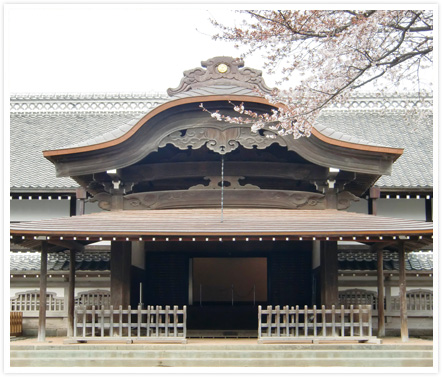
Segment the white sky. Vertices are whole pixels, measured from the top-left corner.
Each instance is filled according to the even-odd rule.
[[[216,31],[209,21],[210,16],[224,23],[234,23],[238,15],[231,9],[276,8],[277,4],[201,4],[180,4],[169,5],[133,4],[5,4],[4,9],[5,24],[4,29],[5,98],[9,98],[10,93],[136,93],[166,92],[169,87],[177,87],[185,70],[200,67],[200,61],[216,56],[226,55],[236,57],[242,52],[234,48],[232,43],[213,41],[211,35]],[[277,77],[268,74],[263,70],[262,59],[258,55],[245,58],[245,66],[262,70],[267,86],[276,87]],[[318,9],[335,8],[340,4],[326,4],[310,4]],[[287,3],[281,7],[305,8],[305,4]],[[347,4],[354,8],[364,7],[368,4]],[[394,9],[396,5],[386,4],[388,9]],[[435,78],[430,71],[429,82]]]
[[[88,4],[76,5],[61,4],[51,5],[14,4],[5,6],[5,86],[8,93],[93,93],[123,93],[165,92],[169,87],[177,87],[185,70],[200,67],[200,62],[211,57],[225,55],[237,57],[241,53],[230,44],[212,41],[211,36],[214,30],[209,21],[210,16],[227,21],[236,15],[230,8],[209,5],[150,5],[134,4],[130,5],[112,4],[92,5]],[[262,70],[261,59],[247,58],[244,65]],[[274,87],[274,80],[265,74],[267,84]]]

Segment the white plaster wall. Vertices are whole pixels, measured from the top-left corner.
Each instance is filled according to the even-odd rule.
[[[425,221],[426,217],[425,212],[425,199],[378,199],[378,216],[391,217],[403,218],[408,219],[421,220]]]
[[[27,287],[22,287],[10,288],[10,298],[14,297],[17,293],[29,291],[39,290],[39,287],[29,285],[31,286]],[[102,287],[77,287],[79,288],[75,288],[75,295],[77,295],[82,292],[94,290],[101,290],[110,291],[110,288]],[[65,291],[65,287],[48,287],[46,292],[52,292],[56,293],[57,297],[61,297],[60,298],[64,297]],[[66,284],[66,289],[67,287],[67,282]]]
[[[425,210],[425,199],[407,199],[403,198],[399,199],[386,199],[382,198],[377,200],[377,214],[378,216],[408,219],[421,220],[425,221],[426,217]],[[364,199],[361,199],[357,202],[353,202],[347,211],[359,213],[368,213],[368,200]]]
[[[31,200],[25,199],[21,200],[13,199],[10,202],[10,221],[27,221],[65,217],[69,217],[70,213],[70,201],[66,199],[59,200],[55,199],[50,200],[46,199],[38,200],[37,199]],[[85,214],[104,211],[100,208],[99,208],[97,203],[92,203],[86,202],[85,207]]]
[[[69,200],[55,200],[57,199],[49,200],[46,199],[42,200],[24,200],[12,199],[10,202],[10,221],[27,221],[45,219],[64,217],[69,217],[70,209],[70,205]]]
[[[13,297],[18,293],[22,292],[39,290],[39,287],[31,286],[27,287],[10,288],[10,297]],[[52,287],[48,287],[46,292],[53,292],[57,294],[57,297],[63,297],[64,295],[64,288],[62,287],[58,288]]]
[[[97,202],[86,202],[85,205],[85,214],[93,213],[98,212],[102,212],[103,210],[99,207]]]
[[[360,198],[360,200],[356,202],[352,202],[348,210],[346,211],[350,212],[363,213],[368,214],[368,201],[365,199]]]

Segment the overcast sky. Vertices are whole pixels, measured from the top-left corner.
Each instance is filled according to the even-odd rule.
[[[211,37],[216,31],[208,19],[214,18],[223,23],[238,24],[239,15],[232,9],[268,8],[270,4],[238,4],[234,5],[196,4],[155,5],[149,4],[8,4],[4,6],[5,26],[4,48],[5,56],[5,93],[140,93],[165,92],[170,87],[177,87],[185,70],[200,67],[200,62],[212,57],[224,55],[237,57],[243,52],[234,48],[232,43],[214,41]],[[263,70],[261,57],[257,55],[245,58],[245,66]],[[268,86],[274,87],[278,78],[263,71],[264,78]],[[333,8],[343,4],[316,4],[316,8]],[[302,8],[307,6],[293,3],[282,6]],[[430,72],[421,80],[432,81],[434,77]],[[355,9],[367,4],[349,4]]]
[[[223,42],[215,42],[211,38],[214,29],[209,21],[210,17],[226,21],[235,18],[235,13],[224,6],[188,5],[161,6],[147,5],[29,5],[12,4],[5,7],[5,47],[6,89],[11,93],[46,93],[61,92],[80,93],[123,92],[127,93],[164,92],[170,87],[178,87],[184,70],[199,67],[202,60],[221,55],[239,56],[240,52],[230,44]],[[245,59],[246,66],[262,70],[260,57]],[[274,87],[274,79],[266,76],[266,82]]]

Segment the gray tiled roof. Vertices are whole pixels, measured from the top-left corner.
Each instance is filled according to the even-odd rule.
[[[364,271],[377,270],[377,253],[368,251],[354,250],[356,251],[342,251],[338,253],[338,269],[343,271],[347,270],[354,271]],[[408,253],[405,262],[405,268],[409,271],[433,271],[433,252],[425,251],[427,252],[412,252]],[[384,270],[389,271],[399,270],[399,256],[398,252],[384,251],[384,257],[383,266]]]
[[[119,137],[126,132],[144,115],[162,103],[183,97],[207,95],[226,94],[256,95],[251,89],[217,85],[196,89],[178,94],[173,97],[142,95],[42,95],[38,96],[22,95],[11,96],[10,159],[10,185],[12,190],[29,188],[44,189],[57,189],[78,187],[77,183],[69,178],[56,178],[54,165],[43,157],[42,151],[63,148],[70,146],[90,145]],[[365,106],[368,98],[355,98],[349,107],[335,108],[323,112],[319,118],[315,127],[321,132],[333,138],[356,143],[405,148],[404,153],[394,165],[392,175],[381,177],[377,184],[382,187],[405,188],[431,188],[433,184],[432,179],[432,113],[427,111],[427,116],[410,125],[404,118],[405,111],[399,107],[392,110],[382,111],[375,107]]]
[[[76,253],[76,271],[110,271],[110,252],[85,252],[83,253]],[[40,271],[40,252],[10,252],[10,272],[23,271]],[[53,253],[48,253],[48,271],[69,271],[70,260],[68,250],[67,252]]]
[[[404,111],[396,110],[384,112],[375,110],[366,110],[362,111],[351,110],[347,111],[324,111],[319,118],[317,128],[328,127],[353,136],[362,140],[370,140],[371,144],[400,148],[404,148],[404,153],[393,165],[392,176],[382,176],[376,184],[381,187],[414,188],[431,188],[433,184],[433,146],[432,113],[427,113],[425,117],[411,124],[404,115]]]

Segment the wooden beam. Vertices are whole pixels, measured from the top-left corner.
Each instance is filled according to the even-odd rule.
[[[40,280],[40,294],[39,311],[38,334],[38,342],[44,342],[46,338],[46,305],[47,283],[47,265],[48,243],[45,241],[41,241],[41,257]]]
[[[405,252],[404,241],[399,241],[399,282],[400,304],[401,330],[401,338],[403,342],[407,342],[409,338],[408,329],[407,309],[406,292],[406,284],[405,261]]]
[[[327,169],[323,167],[310,164],[293,163],[241,161],[225,161],[225,171],[231,176],[270,178],[278,178],[292,180],[325,180],[327,177]],[[220,167],[219,162],[206,161],[202,162],[195,162],[163,163],[154,163],[131,166],[121,169],[117,173],[121,178],[122,181],[134,181],[136,182],[183,178],[190,178],[219,175]],[[350,180],[349,174],[342,174],[346,182]],[[100,181],[101,176],[94,175],[95,180]]]
[[[70,260],[69,275],[68,298],[68,327],[67,332],[69,337],[72,337],[74,333],[73,331],[74,323],[74,318],[75,296],[75,258],[76,250],[71,248],[70,253]]]
[[[378,301],[378,337],[385,337],[385,325],[384,304],[384,286],[383,263],[383,250],[378,248],[377,253],[377,279]]]
[[[69,250],[74,249],[80,252],[84,252],[84,245],[78,242],[71,240],[61,240],[51,239],[50,242],[52,244],[58,246],[64,247]]]

